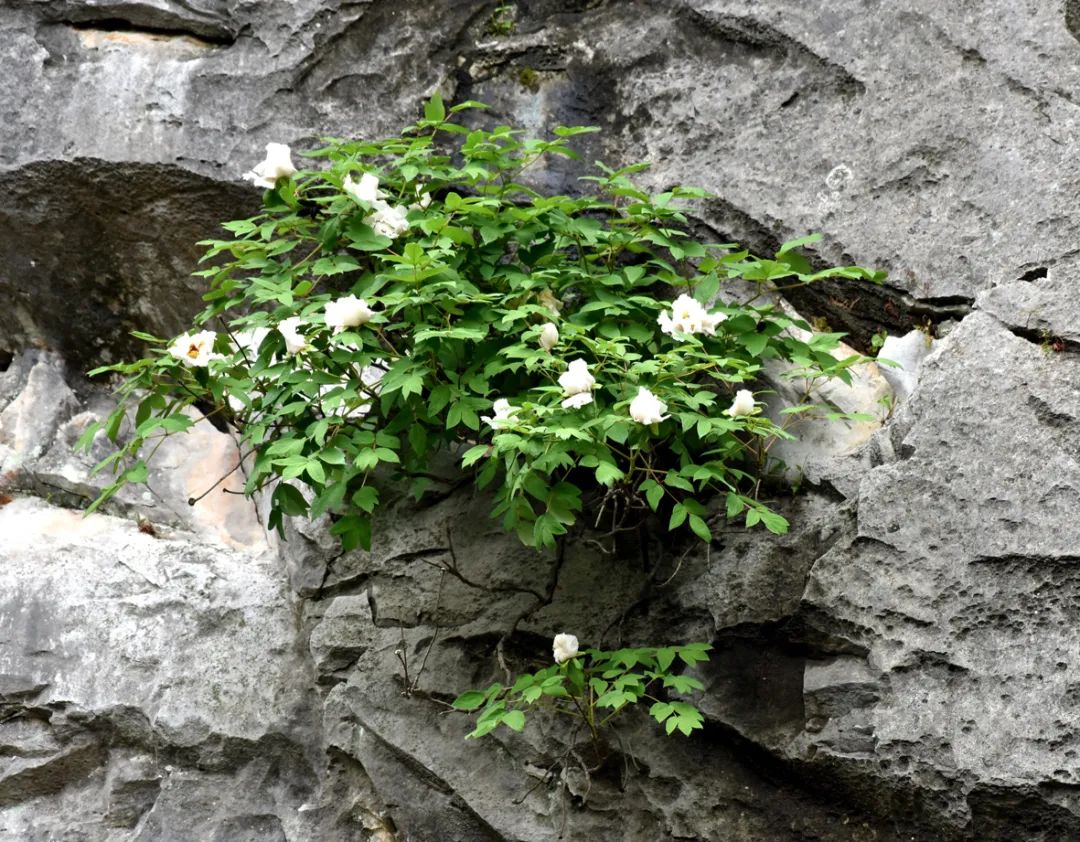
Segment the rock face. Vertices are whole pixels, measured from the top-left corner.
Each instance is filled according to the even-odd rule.
[[[1080,837],[1077,759],[1078,550],[1074,511],[1080,486],[1076,218],[1080,11],[1077,3],[814,2],[715,0],[519,0],[508,4],[303,0],[0,0],[0,299],[0,661],[0,840],[288,840],[724,839],[729,840],[1056,840]],[[127,330],[178,331],[199,302],[195,242],[259,206],[257,193],[239,179],[272,140],[310,149],[320,136],[393,133],[432,91],[492,103],[491,118],[540,130],[558,123],[602,126],[582,142],[583,160],[652,161],[647,187],[695,182],[717,194],[700,212],[702,228],[762,250],[811,229],[825,232],[819,256],[889,269],[884,288],[825,286],[791,293],[792,304],[865,342],[872,333],[924,327],[939,336],[876,433],[861,427],[814,439],[834,455],[791,451],[813,486],[786,504],[794,531],[784,538],[728,530],[705,552],[652,542],[601,549],[584,540],[557,557],[528,553],[495,531],[482,499],[460,490],[425,508],[401,502],[385,513],[372,553],[338,553],[319,524],[298,524],[284,546],[263,532],[258,511],[235,495],[213,494],[194,509],[185,503],[237,462],[232,440],[208,427],[169,444],[146,490],[132,488],[87,520],[78,512],[105,481],[88,473],[107,445],[76,455],[71,446],[111,400],[78,372],[134,351]],[[647,721],[630,719],[610,747],[613,760],[587,774],[587,747],[553,722],[467,744],[468,721],[445,706],[457,692],[502,677],[496,649],[512,670],[547,660],[551,635],[562,630],[594,645],[706,639],[717,648],[703,676],[704,735],[665,739]],[[572,162],[535,173],[537,183],[573,190],[584,165]]]

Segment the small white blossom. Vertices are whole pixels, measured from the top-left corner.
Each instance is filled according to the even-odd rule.
[[[431,195],[428,193],[423,193],[419,184],[415,186],[415,192],[418,198],[418,201],[409,205],[409,210],[422,210],[426,209],[430,206],[432,199]]]
[[[493,429],[500,429],[513,423],[516,415],[521,408],[512,406],[507,399],[500,398],[495,401],[493,405],[493,416],[482,416],[481,420]]]
[[[407,210],[402,207],[392,207],[385,203],[379,202],[375,213],[365,217],[364,222],[372,227],[376,234],[394,239],[403,235],[409,230],[409,224],[406,217]]]
[[[354,181],[351,175],[347,175],[343,182],[343,190],[358,200],[373,206],[382,203],[383,193],[379,189],[379,178],[373,174],[366,172],[362,174],[359,182]]]
[[[566,409],[577,409],[592,403],[593,399],[591,393],[583,392],[568,397],[561,402],[561,406]]]
[[[639,392],[629,405],[629,413],[633,420],[644,425],[648,425],[663,422],[668,416],[666,415],[667,405],[653,394],[650,390],[644,387],[639,387]]]
[[[541,327],[539,338],[539,343],[542,349],[549,352],[555,347],[559,340],[559,333],[557,327],[554,323],[548,322]]]
[[[291,176],[297,171],[291,160],[291,152],[288,145],[277,143],[267,143],[266,148],[266,158],[243,176],[244,179],[252,181],[256,186],[268,189],[274,188],[278,179]]]
[[[249,358],[253,358],[257,355],[259,348],[269,331],[266,327],[258,327],[235,332],[231,337],[233,344]]]
[[[578,359],[569,363],[568,370],[558,377],[558,382],[567,397],[590,392],[595,386],[595,378],[589,373],[587,363],[582,359]]]
[[[553,653],[555,661],[560,664],[575,657],[578,653],[579,642],[575,635],[561,633],[556,635],[553,640]]]
[[[206,367],[211,359],[220,359],[222,355],[213,353],[213,347],[217,334],[212,331],[203,331],[198,333],[181,335],[172,342],[168,350],[170,354],[180,360],[189,367]]]
[[[731,406],[724,412],[733,418],[737,417],[750,415],[754,413],[756,408],[756,403],[753,394],[750,390],[743,389],[738,391]]]
[[[299,333],[298,328],[301,320],[297,317],[291,317],[281,321],[277,328],[279,332],[285,340],[287,353],[292,354],[296,354],[305,350],[308,346],[307,342],[304,336]]]
[[[356,298],[353,294],[325,304],[325,318],[327,327],[332,327],[335,334],[342,332],[345,328],[358,326],[367,323],[374,315],[365,300]]]
[[[701,303],[689,295],[682,294],[672,303],[672,312],[663,311],[657,319],[662,332],[671,335],[678,333],[687,334],[703,333],[710,336],[715,335],[716,327],[727,318],[721,313],[709,314]]]

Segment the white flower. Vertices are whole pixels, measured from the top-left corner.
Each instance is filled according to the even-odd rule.
[[[269,331],[266,327],[257,327],[255,328],[238,331],[233,334],[231,338],[234,345],[250,359],[257,356],[259,348]]]
[[[494,416],[482,416],[481,420],[493,429],[500,429],[513,423],[516,415],[521,408],[512,406],[507,399],[500,398],[495,401],[493,405]]]
[[[716,313],[710,314],[706,313],[703,322],[703,332],[710,336],[715,336],[716,327],[728,318],[724,313]]]
[[[715,334],[716,326],[725,320],[726,316],[720,313],[711,314],[707,313],[703,305],[695,299],[688,295],[682,294],[672,303],[672,310],[670,314],[666,311],[661,313],[657,320],[662,332],[671,335],[676,333],[689,334],[704,333],[711,336]]]
[[[569,363],[568,370],[558,377],[558,382],[567,397],[590,392],[595,386],[595,378],[589,373],[587,363],[582,359],[578,359]]]
[[[292,354],[296,354],[305,350],[308,346],[307,342],[304,336],[299,333],[298,326],[301,320],[297,317],[291,317],[281,321],[277,328],[279,332],[285,340],[287,353]]]
[[[548,322],[541,327],[539,338],[539,343],[542,349],[549,352],[559,342],[559,333],[557,327],[554,323]]]
[[[644,387],[639,387],[639,392],[629,405],[629,413],[635,422],[645,425],[659,423],[666,419],[667,405],[653,394],[650,390]]]
[[[553,653],[555,661],[560,664],[574,657],[578,654],[578,648],[579,644],[576,636],[570,634],[560,633],[555,636],[553,642]]]
[[[213,353],[213,347],[217,334],[212,331],[203,331],[198,333],[181,335],[174,340],[169,347],[169,353],[190,367],[206,367],[211,359],[221,359],[222,355]]]
[[[724,412],[733,418],[737,417],[750,415],[755,412],[756,404],[753,394],[750,390],[743,389],[738,391],[731,406]]]
[[[370,205],[377,205],[382,203],[383,193],[379,189],[379,178],[373,174],[366,172],[362,174],[359,182],[354,181],[351,175],[347,175],[343,182],[343,190],[358,200]]]
[[[591,393],[583,392],[568,397],[561,402],[561,406],[566,409],[577,409],[587,405],[593,402],[593,398]]]
[[[423,193],[419,184],[415,185],[415,191],[418,198],[418,201],[409,205],[409,210],[422,210],[426,209],[430,206],[432,199],[431,195],[428,193]]]
[[[353,294],[325,304],[325,318],[327,327],[333,328],[335,334],[342,332],[346,327],[355,327],[366,323],[372,318],[373,312],[368,306],[365,300],[356,298]]]
[[[274,188],[278,179],[291,176],[297,171],[292,162],[290,149],[288,145],[277,143],[267,143],[266,148],[266,158],[250,171],[244,174],[243,178],[251,181],[257,186],[268,189]]]
[[[383,202],[379,202],[375,213],[365,217],[364,222],[372,227],[376,234],[394,239],[406,233],[409,229],[409,224],[406,218],[407,209],[399,206],[394,208]]]

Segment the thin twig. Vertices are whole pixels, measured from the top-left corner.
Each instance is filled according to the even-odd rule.
[[[255,452],[254,448],[246,454],[240,455],[237,465],[220,477],[208,488],[201,494],[195,497],[188,497],[188,505],[192,507],[204,498],[219,485],[235,472],[243,466],[245,460]]]
[[[416,690],[419,681],[438,636],[440,629],[438,621],[438,617],[441,605],[443,586],[446,571],[444,570],[440,576],[434,613],[435,621],[434,632],[426,650],[418,670],[413,680],[407,689],[406,696],[411,696]]]

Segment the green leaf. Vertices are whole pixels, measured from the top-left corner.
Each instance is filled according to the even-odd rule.
[[[289,516],[298,516],[308,513],[308,503],[300,491],[287,482],[279,482],[274,491],[271,498],[272,506]]]
[[[558,137],[562,138],[571,137],[582,134],[599,132],[601,128],[592,126],[578,126],[568,127],[560,126],[553,129],[553,133]]]
[[[609,486],[625,477],[625,473],[617,467],[614,463],[601,461],[595,470],[595,476],[598,483]]]
[[[485,694],[477,691],[469,691],[462,694],[452,702],[452,708],[463,711],[471,711],[477,709],[485,702],[486,698]]]
[[[523,730],[525,723],[525,714],[519,710],[510,710],[502,719],[502,723],[514,731],[519,732]]]
[[[148,470],[147,466],[143,460],[139,460],[123,472],[123,481],[135,483],[145,483],[148,477]]]
[[[424,105],[424,109],[425,119],[432,122],[443,122],[446,116],[446,112],[444,104],[440,95],[437,91]]]
[[[747,333],[739,337],[739,341],[743,344],[749,354],[754,357],[760,357],[768,344],[769,336],[763,333],[755,333]]]
[[[649,714],[661,724],[666,719],[675,711],[671,704],[662,702],[655,702],[650,708]]]
[[[366,551],[371,551],[371,521],[369,517],[365,517],[347,515],[339,519],[330,529],[330,533],[339,537],[345,552],[360,548]]]
[[[489,454],[492,449],[492,445],[480,444],[469,449],[462,457],[462,467],[469,467],[481,458]]]
[[[783,243],[780,247],[777,253],[777,258],[794,249],[822,241],[823,235],[819,233],[814,233]]]
[[[758,512],[761,521],[768,531],[774,534],[787,534],[789,527],[789,523],[783,516],[764,508]]]
[[[324,467],[318,460],[309,460],[305,466],[305,470],[312,481],[320,485],[326,483],[326,476]]]
[[[350,242],[351,247],[361,251],[381,251],[392,245],[393,241],[389,238],[376,234],[370,226],[363,222],[363,218],[357,214],[346,226],[346,235]]]
[[[689,526],[698,538],[704,542],[709,543],[712,539],[711,533],[704,519],[697,515],[690,515],[689,520]]]
[[[644,484],[646,499],[651,509],[655,512],[665,493],[663,487],[654,481],[650,480],[650,485],[646,488]]]

